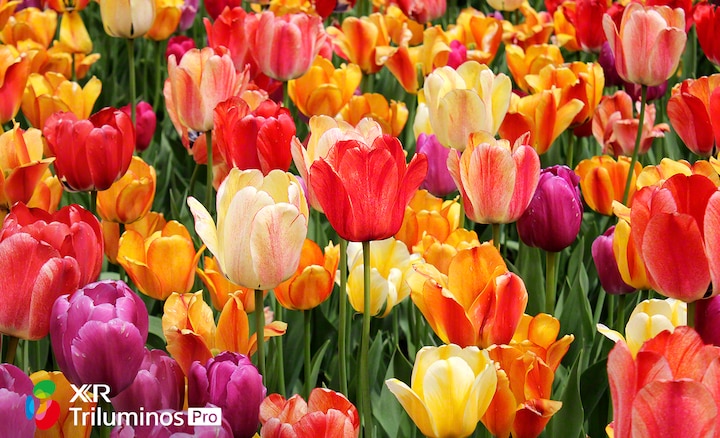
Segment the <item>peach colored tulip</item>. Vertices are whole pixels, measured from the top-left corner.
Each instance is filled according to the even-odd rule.
[[[615,58],[615,67],[621,78],[627,82],[649,86],[657,86],[670,78],[677,68],[687,40],[685,29],[685,12],[681,9],[671,9],[666,6],[645,6],[640,3],[630,3],[625,7],[619,29],[609,14],[603,16],[603,29]]]
[[[306,238],[302,249],[300,262],[296,271],[291,278],[277,286],[274,290],[278,302],[284,307],[291,310],[308,310],[316,307],[326,300],[332,292],[335,284],[335,276],[339,260],[339,246],[330,244],[325,249],[324,255],[316,243]]]
[[[155,299],[164,300],[173,292],[186,293],[192,288],[195,277],[195,271],[199,258],[199,252],[196,254],[192,240],[186,228],[178,222],[170,221],[161,230],[155,232],[146,238],[136,231],[130,230],[125,231],[120,239],[117,257],[117,261],[125,270],[141,292]]]
[[[223,273],[233,282],[245,287],[264,290],[271,289],[290,277],[295,271],[299,263],[301,250],[307,232],[308,208],[301,186],[293,175],[275,169],[263,177],[262,173],[255,169],[243,171],[232,169],[218,190],[217,204],[218,220],[217,225],[203,205],[194,198],[188,198],[188,204],[194,217],[196,231],[210,251],[217,259]],[[244,239],[236,239],[240,234]]]
[[[528,296],[522,279],[513,273],[509,272],[498,250],[491,244],[487,242],[478,247],[459,251],[451,260],[447,275],[443,274],[430,264],[420,264],[414,268],[416,272],[408,278],[408,283],[412,291],[411,298],[440,339],[447,343],[453,343],[463,346],[478,346],[484,348],[494,344],[508,343],[512,339],[527,304]]]
[[[147,214],[152,206],[155,197],[156,177],[155,169],[146,163],[138,156],[133,156],[127,172],[108,189],[97,193],[97,213],[103,220],[127,224],[134,222]]]
[[[622,155],[616,160],[609,156],[595,156],[589,159],[583,160],[575,167],[575,172],[580,178],[580,188],[586,203],[591,209],[601,214],[609,216],[613,214],[613,201],[622,202],[628,172],[630,168],[630,158]],[[635,189],[637,179],[643,167],[637,161],[632,176],[628,198],[628,202],[631,202]]]
[[[448,168],[461,193],[466,214],[474,222],[486,224],[514,223],[523,213],[530,202],[538,183],[540,172],[540,159],[535,149],[523,143],[529,138],[527,136],[519,138],[512,147],[507,140],[496,140],[485,132],[472,133],[467,147],[460,158],[452,154],[448,155]]]
[[[308,71],[303,75],[288,82],[288,92],[293,102],[303,114],[309,117],[315,115],[326,115],[332,117],[336,116],[340,111],[350,100],[362,80],[362,72],[356,64],[343,64],[337,70],[328,59],[317,56]]]

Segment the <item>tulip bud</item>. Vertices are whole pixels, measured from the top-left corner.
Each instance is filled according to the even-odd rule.
[[[203,365],[197,361],[192,364],[188,374],[188,406],[193,407],[201,407],[211,403],[223,409],[223,416],[230,424],[235,438],[249,438],[255,435],[259,422],[259,414],[260,406],[266,394],[266,389],[262,383],[262,377],[247,356],[231,352],[224,352],[210,359]]]
[[[146,411],[158,411],[166,409],[181,410],[184,402],[185,386],[184,374],[177,362],[161,350],[148,350],[146,347],[140,368],[132,384],[112,399],[113,407],[118,411],[139,411],[141,407]]]
[[[29,377],[20,369],[13,365],[9,364],[0,364],[0,425],[0,429],[4,435],[22,437],[32,437],[36,430],[36,422],[26,420],[26,406],[28,402],[28,398],[32,399],[33,388],[33,384]]]
[[[131,39],[143,36],[149,31],[153,24],[156,16],[155,4],[155,0],[99,0],[102,23],[106,33],[112,37],[129,38]]]
[[[616,226],[611,226],[604,234],[597,237],[592,245],[592,255],[602,287],[608,294],[626,294],[634,291],[636,289],[623,281],[613,251],[613,237]]]
[[[720,346],[720,296],[717,295],[707,299],[698,300],[696,305],[695,322],[695,328],[705,343]]]
[[[141,152],[147,149],[151,142],[156,128],[157,120],[156,115],[151,105],[147,102],[143,101],[139,101],[136,106],[136,141],[135,148],[136,152]],[[122,111],[129,115],[131,115],[130,105],[129,104],[121,108]],[[167,50],[170,50],[169,45]]]
[[[64,295],[56,300],[52,308],[50,324],[50,340],[58,365],[70,382],[77,386],[88,383],[107,384],[110,388],[110,397],[114,397],[130,385],[135,378],[142,363],[149,323],[147,310],[141,298],[136,294],[122,281],[101,281],[90,284],[70,295]]]
[[[166,50],[165,54],[165,58],[168,59],[171,55],[175,55],[177,62],[180,63],[182,58],[185,53],[191,49],[196,48],[195,41],[191,38],[183,35],[179,35],[173,37],[169,39]]]
[[[527,245],[540,248],[546,251],[557,252],[569,246],[576,238],[580,230],[583,209],[579,187],[579,178],[568,166],[553,166],[542,170],[537,188],[527,209],[517,222],[517,229],[521,240]]]
[[[441,145],[434,134],[429,135],[422,133],[417,137],[416,149],[416,153],[426,155],[428,163],[428,169],[427,174],[420,188],[425,189],[434,195],[439,197],[443,197],[457,190],[455,183],[448,169],[447,162],[447,157],[452,150]],[[458,154],[457,150],[452,152]]]

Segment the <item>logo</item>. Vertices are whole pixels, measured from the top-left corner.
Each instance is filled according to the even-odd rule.
[[[218,426],[222,425],[222,409],[218,407],[208,407],[204,408],[188,408],[188,426]]]
[[[84,384],[79,387],[71,383],[71,388],[74,392],[74,396],[70,399],[70,403],[74,403],[78,400],[87,403],[96,403],[99,401],[99,397],[107,403],[110,403],[109,395],[110,393],[110,387],[106,384]]]
[[[39,430],[46,430],[52,427],[58,420],[60,413],[60,408],[59,403],[49,398],[55,391],[56,387],[55,383],[50,380],[45,380],[37,383],[33,389],[33,395],[26,398],[26,419],[31,420],[34,418],[36,425]],[[39,400],[37,408],[35,398]]]

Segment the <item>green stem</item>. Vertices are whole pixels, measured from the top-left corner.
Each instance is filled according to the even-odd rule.
[[[547,251],[546,254],[546,267],[545,290],[546,294],[545,313],[552,315],[554,315],[556,294],[556,272],[557,252]]]
[[[262,375],[263,383],[265,383],[265,362],[264,339],[264,325],[265,321],[264,314],[264,309],[263,290],[256,289],[254,294],[255,304],[255,313],[257,344],[257,360],[259,373]]]
[[[278,371],[278,389],[280,394],[284,397],[286,396],[285,376],[284,365],[284,358],[283,337],[279,336],[275,338],[275,343],[277,355]],[[284,308],[275,300],[275,320],[282,321],[284,320]]]
[[[607,302],[608,323],[608,327],[615,328],[615,314],[616,296],[608,293]]]
[[[9,335],[4,335],[7,342],[7,348],[5,356],[4,363],[10,364],[14,364],[18,344],[19,342],[19,338]]]
[[[623,294],[618,296],[617,320],[616,321],[616,331],[625,334],[625,325],[626,323],[625,318],[626,296],[627,295]]]
[[[303,310],[304,324],[304,375],[305,379],[304,384],[304,398],[308,400],[312,388],[311,379],[311,335],[312,337],[311,328],[311,310]]]
[[[623,198],[623,204],[627,205],[635,165],[638,160],[638,154],[642,137],[646,103],[647,86],[641,84],[641,105],[640,109],[638,130],[629,170],[628,173]]]
[[[491,226],[492,226],[492,235],[493,243],[496,249],[500,250],[500,233],[501,229],[500,228],[500,224],[493,223]]]
[[[348,397],[347,366],[347,349],[346,345],[347,337],[347,255],[347,240],[340,238],[340,254],[339,267],[340,273],[339,306],[339,333],[338,337],[339,361],[339,373],[341,393]]]
[[[696,305],[697,301],[692,301],[694,302],[688,302],[687,305],[687,326],[694,328],[695,327],[696,311]]]
[[[575,144],[574,146],[575,135],[571,132],[573,131],[568,131],[569,137],[568,141],[567,156],[567,166],[572,169],[574,169],[574,156]]]
[[[373,74],[365,74],[362,79],[361,84],[361,91],[364,93],[373,93],[375,75]]]
[[[135,78],[134,45],[134,39],[128,37],[127,42],[128,62],[129,76],[130,98],[131,119],[134,127],[137,128],[136,121],[136,83]]]
[[[188,191],[187,195],[189,196],[193,196],[194,186],[197,179],[197,176],[200,166],[196,161],[188,186]]]
[[[159,107],[160,91],[162,87],[161,81],[162,77],[161,60],[161,56],[164,51],[162,49],[164,45],[162,41],[157,41],[156,46],[154,62],[155,70],[155,85],[153,99],[153,110],[157,112]]]
[[[97,191],[95,190],[91,190],[90,193],[89,211],[93,213],[94,214],[96,214],[97,207]]]
[[[360,359],[360,389],[361,413],[364,425],[364,438],[371,438],[374,436],[371,401],[370,394],[369,358],[368,357],[370,332],[371,312],[370,275],[371,271],[370,258],[370,241],[362,242],[363,256],[364,286],[363,314]]]
[[[213,160],[212,153],[213,149],[212,144],[212,130],[205,131],[206,138],[207,160],[206,197],[205,201],[205,205],[210,213],[214,210],[213,191]]]

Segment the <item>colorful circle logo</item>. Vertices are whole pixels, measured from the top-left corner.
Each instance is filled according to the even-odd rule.
[[[26,416],[28,420],[34,419],[38,430],[46,430],[52,427],[58,420],[60,413],[59,403],[49,398],[56,390],[56,385],[50,380],[45,380],[37,383],[33,389],[33,397],[26,398]],[[36,409],[35,402],[35,397],[40,401]]]

